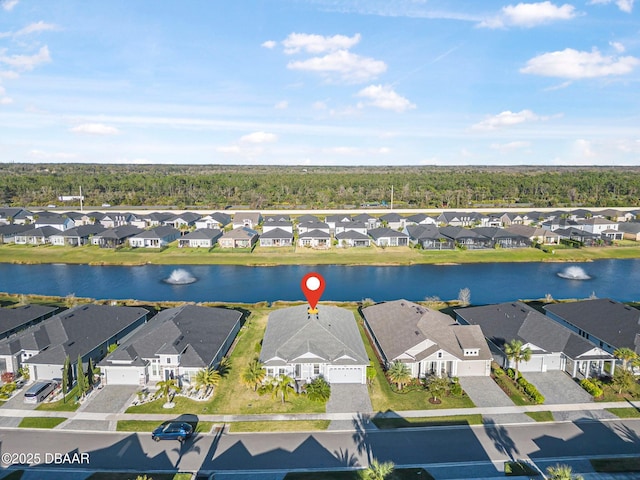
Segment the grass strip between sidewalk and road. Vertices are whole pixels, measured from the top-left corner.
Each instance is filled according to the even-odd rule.
[[[23,428],[35,428],[52,429],[64,422],[67,418],[53,417],[24,417],[21,421],[18,427]]]
[[[551,411],[540,411],[538,412],[525,412],[525,416],[526,415],[533,419],[537,422],[552,422],[555,420]]]
[[[437,426],[468,425],[478,425],[482,424],[482,414],[470,414],[468,415],[456,415],[448,416],[401,418],[373,418],[372,421],[378,428],[383,429],[412,428],[420,427]]]
[[[163,422],[144,420],[119,420],[117,424],[116,430],[126,432],[151,432]],[[194,430],[194,433],[209,433],[214,425],[214,422],[198,422]]]
[[[629,407],[625,408],[609,408],[605,410],[621,418],[640,418],[640,410],[634,407]]]
[[[330,423],[330,420],[311,420],[307,421],[297,420],[289,421],[265,421],[235,422],[229,423],[229,432],[234,433],[265,432],[294,432],[317,431],[326,431]]]

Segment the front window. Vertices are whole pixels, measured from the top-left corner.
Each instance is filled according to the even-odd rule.
[[[313,367],[313,374],[315,375],[319,375],[320,373],[320,365],[318,364],[314,364]]]

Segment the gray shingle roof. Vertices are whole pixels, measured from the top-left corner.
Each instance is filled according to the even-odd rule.
[[[515,339],[523,342],[532,344],[546,352],[552,353],[563,352],[568,356],[574,359],[594,348],[592,344],[575,333],[530,307],[522,302],[512,302],[492,305],[455,309],[456,314],[467,323],[480,326],[485,336],[495,345],[503,350],[505,344]],[[607,354],[602,358],[610,358]]]
[[[181,240],[196,240],[200,239],[205,240],[213,240],[218,238],[222,235],[222,231],[218,229],[210,229],[204,228],[202,229],[198,229],[185,235],[185,236],[181,237]]]
[[[192,305],[187,305],[164,310],[159,313],[139,329],[118,348],[103,360],[99,365],[112,365],[113,360],[130,360],[145,358],[152,358],[162,354],[181,354],[180,366],[185,367],[203,368],[210,365],[241,318],[243,314],[236,310],[214,307],[204,307]]]
[[[293,234],[280,228],[275,228],[264,233],[260,235],[260,238],[265,239],[293,239]]]
[[[14,308],[0,308],[0,336],[11,330],[50,314],[56,311],[58,308],[42,305],[27,305]]]
[[[317,307],[319,311],[318,315],[308,315],[308,305],[302,305],[274,311],[270,314],[260,353],[260,361],[268,365],[278,364],[277,357],[289,363],[307,352],[322,358],[325,362],[340,365],[368,365],[369,360],[353,314],[348,310],[338,307],[321,305]],[[305,361],[317,363],[317,359],[308,359]],[[300,359],[295,363],[302,363],[306,360]],[[341,357],[346,354],[350,359]]]
[[[408,235],[406,233],[384,227],[374,228],[375,229],[368,230],[368,234],[375,240],[382,238],[390,238],[394,237],[399,238],[408,238]]]
[[[615,348],[631,348],[640,354],[640,345],[635,340],[640,331],[640,310],[610,299],[606,298],[548,305],[544,307],[547,311],[561,318],[580,329],[600,339]]]

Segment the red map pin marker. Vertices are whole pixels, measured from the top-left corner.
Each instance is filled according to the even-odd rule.
[[[311,272],[304,276],[301,282],[301,288],[311,308],[310,307],[309,313],[317,313],[316,306],[325,288],[325,280],[319,273]]]

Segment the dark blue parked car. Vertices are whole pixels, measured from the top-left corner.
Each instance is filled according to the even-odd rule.
[[[182,442],[193,434],[193,428],[189,423],[183,422],[173,422],[166,422],[155,429],[152,433],[152,439],[156,441],[165,440],[177,440]]]

